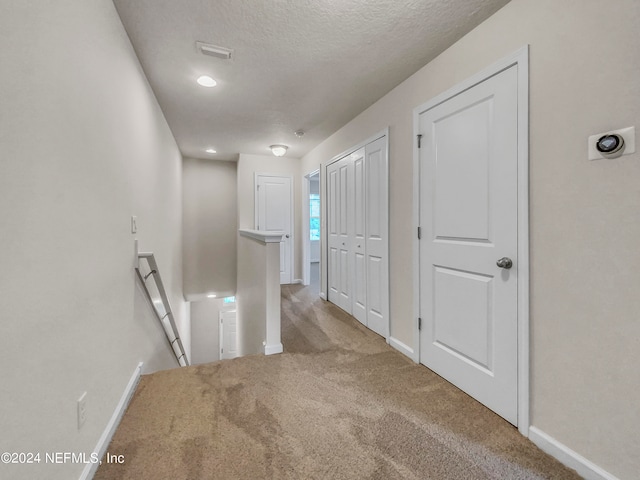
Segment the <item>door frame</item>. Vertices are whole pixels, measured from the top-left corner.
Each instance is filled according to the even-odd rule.
[[[327,218],[328,214],[327,209],[328,190],[327,173],[327,167],[336,162],[375,141],[384,137],[386,138],[387,186],[388,197],[387,198],[387,208],[390,209],[390,128],[387,127],[363,141],[334,156],[328,161],[320,164],[321,214],[320,275],[320,297],[328,302],[328,254],[327,249],[328,243]],[[386,272],[388,279],[387,286],[388,310],[387,314],[388,320],[384,337],[387,343],[390,343],[391,333],[390,290],[391,283],[390,264],[390,252],[391,248],[390,233],[390,221],[391,215],[389,210],[385,227],[387,234],[387,268]]]
[[[310,178],[314,176],[318,175],[320,181],[320,169],[318,168],[302,176],[302,248],[303,246],[302,255],[303,262],[302,277],[302,281],[303,285],[308,286],[310,283],[310,252],[311,248],[310,233],[310,217],[309,206],[310,184]],[[322,189],[322,183],[320,182],[320,189]],[[322,211],[321,213],[321,224],[322,222]],[[322,201],[322,194],[321,196],[321,203]]]
[[[294,227],[295,225],[295,221],[294,217],[295,213],[294,194],[295,188],[293,175],[272,173],[254,172],[254,185],[253,189],[254,195],[254,229],[256,229],[257,231],[259,211],[259,197],[257,193],[258,179],[259,176],[286,178],[290,179],[290,235],[290,273],[288,285],[294,283],[295,274],[294,276],[295,265],[294,261],[295,257],[295,239],[296,239]]]
[[[517,275],[518,287],[517,300],[518,304],[517,315],[518,332],[517,347],[518,353],[517,386],[518,416],[517,427],[521,434],[528,436],[530,421],[530,363],[529,352],[530,342],[529,319],[529,94],[529,46],[526,45],[513,53],[419,106],[413,110],[413,164],[413,216],[414,232],[413,249],[414,267],[413,272],[414,320],[414,348],[413,359],[416,363],[420,363],[420,334],[417,321],[420,316],[420,252],[417,234],[420,217],[420,171],[419,152],[417,141],[420,114],[438,105],[513,66],[517,67],[517,122],[518,149],[517,153],[518,175],[518,218],[517,222],[518,264]]]

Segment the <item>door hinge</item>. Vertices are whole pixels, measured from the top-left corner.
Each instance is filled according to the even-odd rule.
[[[418,330],[421,330],[422,324],[422,318],[419,317],[418,320]]]
[[[421,227],[417,227],[417,235],[418,239],[421,239]]]
[[[418,134],[417,137],[417,145],[420,150],[421,147],[421,139],[423,135],[422,134]]]

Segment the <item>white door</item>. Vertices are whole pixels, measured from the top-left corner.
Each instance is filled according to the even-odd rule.
[[[219,312],[220,330],[220,359],[226,359],[235,358],[237,355],[237,333],[236,310],[224,310]]]
[[[420,361],[513,424],[517,424],[517,339],[517,208],[518,204],[517,161],[517,67],[514,66],[419,114],[419,132],[422,136],[419,153],[420,183],[419,215],[423,238],[419,241],[420,275],[420,310],[422,321],[420,336]],[[507,260],[499,260],[504,257],[511,260],[513,266],[509,269]]]
[[[350,243],[352,247],[353,282],[352,303],[352,315],[362,323],[367,325],[367,306],[366,241],[366,213],[367,209],[366,196],[366,178],[365,149],[361,148],[349,156],[353,164],[353,186],[347,188],[353,188],[353,225]]]
[[[353,262],[351,253],[351,240],[353,225],[352,221],[353,211],[353,162],[347,157],[332,164],[327,167],[328,199],[329,220],[328,225],[328,300],[349,313],[352,313],[351,287]]]
[[[384,135],[327,166],[328,264],[328,299],[352,315],[362,323],[385,338],[389,336],[388,217],[388,176],[387,137]]]
[[[389,334],[389,316],[388,233],[388,198],[387,145],[386,136],[366,145],[365,150],[366,179],[365,184],[366,220],[366,236],[364,245],[366,261],[366,286],[367,292],[366,317],[367,327],[386,338]]]
[[[280,244],[280,284],[292,284],[292,227],[291,223],[293,216],[292,184],[291,177],[275,176],[259,174],[256,178],[256,229],[266,231],[281,231],[285,233]]]

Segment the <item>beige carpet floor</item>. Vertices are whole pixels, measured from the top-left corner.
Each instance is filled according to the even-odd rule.
[[[282,332],[285,354],[270,356],[253,356],[144,375],[108,451],[125,457],[125,464],[102,464],[95,479],[189,479],[434,479],[438,480],[491,479],[579,479],[578,475],[536,448],[511,425],[423,366],[417,365],[388,346],[385,341],[334,306],[317,298],[307,287],[282,286]]]

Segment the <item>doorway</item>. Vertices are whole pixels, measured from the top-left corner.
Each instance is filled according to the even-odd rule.
[[[302,181],[302,232],[303,236],[302,245],[302,258],[303,262],[302,281],[303,285],[312,287],[312,291],[325,299],[322,295],[321,290],[321,268],[320,268],[322,245],[321,234],[323,227],[321,208],[321,204],[322,194],[320,186],[320,170],[316,169],[303,176]]]
[[[293,247],[294,243],[293,212],[293,198],[292,177],[267,174],[256,174],[255,179],[256,190],[255,201],[255,224],[257,230],[268,231],[276,231],[284,233],[280,246],[280,284],[293,284]]]
[[[527,150],[528,100],[528,50],[524,49],[414,110],[415,147],[414,152],[414,216],[418,232],[414,247],[417,274],[414,278],[414,288],[417,305],[417,360],[516,426],[526,435],[528,427],[528,158]]]
[[[236,311],[235,307],[228,307],[219,311],[219,329],[220,359],[231,359],[238,356],[237,335],[237,322]]]

